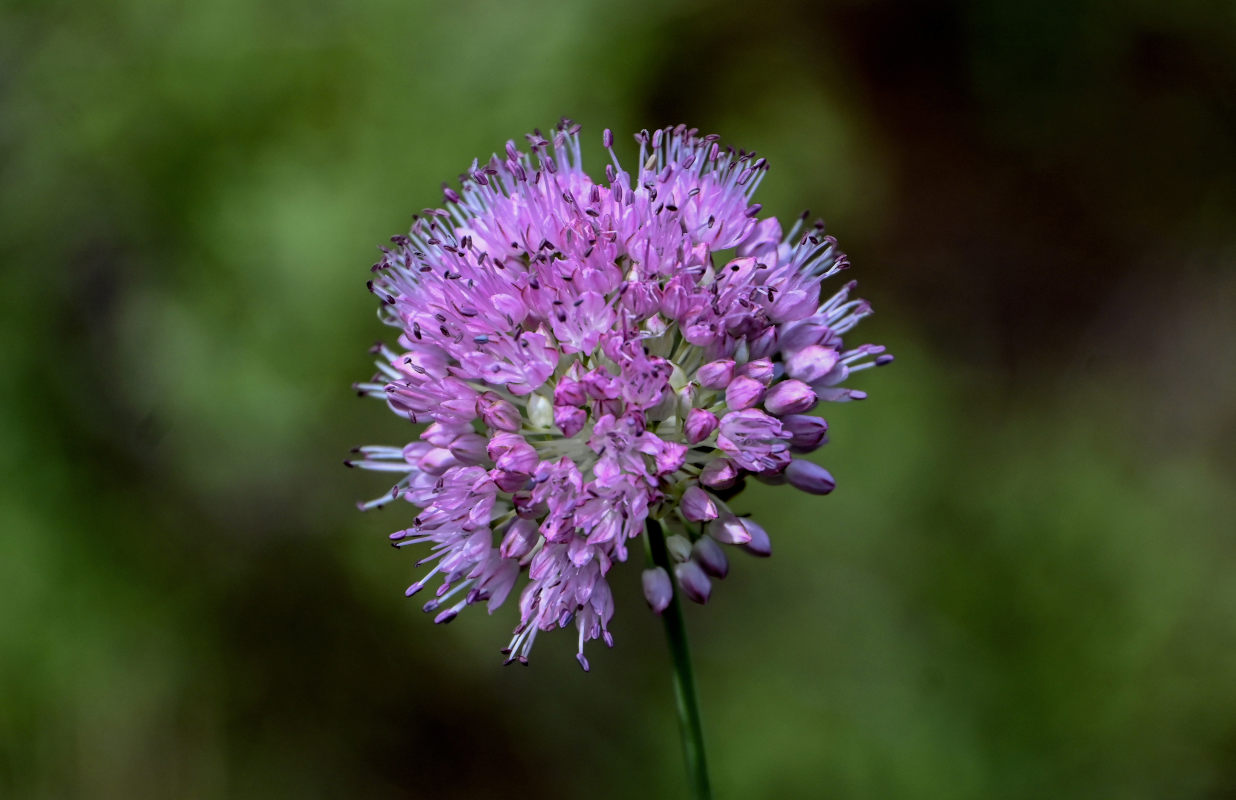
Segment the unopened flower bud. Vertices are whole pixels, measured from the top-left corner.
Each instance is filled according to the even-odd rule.
[[[580,382],[563,377],[558,383],[554,390],[554,403],[558,405],[581,406],[587,401],[587,393]]]
[[[490,473],[495,484],[502,491],[514,493],[519,491],[527,486],[530,477],[528,474],[520,472],[512,472],[499,469],[495,469]]]
[[[717,578],[724,578],[728,573],[729,565],[727,557],[717,541],[708,536],[701,536],[694,544],[692,552],[692,559],[699,564],[708,575]]]
[[[541,429],[549,429],[553,423],[553,407],[551,401],[547,397],[534,393],[528,397],[527,404],[528,419],[531,427]]]
[[[695,406],[699,393],[699,387],[693,382],[687,384],[677,391],[675,395],[676,405],[676,409],[679,416],[684,416],[690,412]]]
[[[735,364],[734,360],[719,360],[704,364],[696,371],[696,378],[703,388],[718,390],[726,388],[734,376]]]
[[[817,401],[816,393],[804,382],[797,380],[791,379],[777,383],[768,391],[764,404],[767,411],[772,415],[796,414],[808,411],[816,405]]]
[[[476,411],[486,425],[496,430],[512,432],[518,431],[521,425],[522,417],[514,405],[492,392],[485,392],[479,396],[476,402]]]
[[[754,379],[742,375],[733,379],[726,389],[726,403],[729,408],[735,411],[751,408],[759,402],[764,393],[764,386]]]
[[[699,478],[701,484],[717,489],[725,489],[733,485],[738,475],[738,471],[732,461],[722,458],[709,461],[701,471]]]
[[[701,567],[693,561],[686,561],[675,566],[674,571],[679,585],[683,590],[685,596],[694,602],[704,604],[708,601],[711,591],[711,582]]]
[[[510,434],[496,436],[489,444],[488,452],[498,469],[530,475],[535,469],[540,460],[535,449],[519,436]]]
[[[583,409],[573,406],[559,405],[554,407],[553,414],[554,422],[566,437],[574,436],[582,430],[587,420],[587,414]]]
[[[667,608],[672,598],[672,582],[669,575],[664,568],[658,566],[642,571],[642,585],[644,596],[650,607],[655,613],[660,614]]]
[[[820,417],[790,414],[781,418],[784,430],[791,434],[790,445],[792,452],[805,453],[813,451],[827,441],[828,422]]]
[[[728,512],[720,514],[717,519],[710,523],[708,530],[711,537],[724,544],[739,545],[745,544],[751,540],[751,534],[744,524],[744,520]]]
[[[690,557],[692,543],[685,537],[681,535],[675,534],[666,537],[666,547],[670,557],[675,561],[680,562],[687,561]]]
[[[825,495],[833,491],[835,487],[835,482],[831,474],[823,467],[812,462],[800,459],[794,459],[786,469],[785,474],[790,484],[799,489],[812,494]]]
[[[750,536],[750,540],[740,546],[747,552],[758,557],[767,557],[771,555],[771,543],[770,538],[765,529],[749,518],[741,518],[741,522]]]
[[[696,444],[708,438],[718,427],[719,421],[715,414],[703,409],[694,408],[689,411],[684,422],[684,434],[689,444]]]
[[[718,509],[712,497],[697,485],[692,485],[684,493],[680,502],[680,508],[684,517],[689,521],[700,522],[715,519],[718,515]]]
[[[787,374],[806,383],[812,383],[822,378],[830,372],[838,361],[838,354],[836,350],[816,344],[811,344],[789,355],[785,360]]]
[[[774,368],[772,362],[766,358],[760,358],[748,362],[737,369],[736,374],[754,379],[764,386],[768,386],[772,380],[774,375]]]

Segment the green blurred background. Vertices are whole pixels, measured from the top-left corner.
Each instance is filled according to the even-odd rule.
[[[751,7],[688,2],[489,3],[7,0],[0,8],[0,420],[0,798],[681,797],[684,790],[661,630],[638,596],[635,564],[616,570],[615,650],[593,649],[588,676],[572,660],[573,636],[542,637],[529,670],[499,665],[515,609],[437,627],[402,595],[415,558],[385,545],[411,511],[355,512],[384,481],[339,465],[351,445],[400,441],[408,432],[378,403],[356,399],[348,385],[371,374],[367,346],[385,335],[364,285],[376,249],[473,159],[565,114],[584,122],[589,164],[601,167],[600,134],[685,121],[767,155],[774,168],[760,191],[766,208],[787,218],[806,207],[828,219],[877,313],[857,334],[891,346],[899,361],[856,382],[872,399],[827,409],[835,435],[821,455],[840,483],[828,499],[758,486],[739,502],[774,534],[771,561],[738,556],[708,608],[688,608],[718,798],[1236,798],[1236,273],[1236,5],[1198,2],[760,2]]]

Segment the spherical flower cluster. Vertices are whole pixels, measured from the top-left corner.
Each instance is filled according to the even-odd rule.
[[[579,662],[587,669],[583,643],[599,637],[612,646],[608,625],[614,612],[608,576],[652,518],[668,529],[674,576],[655,566],[642,573],[645,597],[658,614],[668,605],[676,584],[687,598],[703,603],[728,566],[722,543],[767,556],[770,538],[755,521],[735,515],[725,503],[748,475],[822,495],[834,488],[826,469],[798,457],[826,442],[827,422],[809,413],[819,402],[861,399],[865,393],[839,386],[851,373],[892,360],[878,345],[844,346],[842,337],[871,311],[866,301],[849,298],[853,283],[824,298],[820,283],[848,265],[819,223],[802,233],[802,218],[787,233],[752,200],[767,162],[681,126],[635,135],[641,151],[634,175],[620,166],[608,129],[602,139],[612,161],[596,183],[581,168],[579,126],[564,120],[548,138],[532,133],[527,154],[508,141],[504,153],[470,167],[458,191],[444,185],[445,209],[426,209],[373,267],[372,291],[382,300],[381,319],[400,330],[398,350],[377,346],[379,373],[357,390],[384,399],[396,414],[426,426],[416,441],[401,447],[363,446],[350,465],[397,474],[393,488],[362,509],[404,499],[420,509],[409,528],[391,534],[395,546],[428,545],[432,568],[406,590],[409,596],[440,580],[425,610],[446,623],[469,605],[486,602],[491,612],[504,602],[525,570],[529,580],[519,596],[520,621],[504,654],[525,664],[538,632],[575,625]]]

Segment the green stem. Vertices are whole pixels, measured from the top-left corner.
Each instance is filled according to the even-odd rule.
[[[707,800],[711,797],[698,704],[685,625],[679,598],[680,591],[675,590],[669,605],[662,613],[673,665],[673,683],[679,726],[688,781],[693,800]],[[672,578],[673,572],[666,546],[664,534],[659,523],[649,518],[647,525],[646,545],[650,562],[666,570]]]

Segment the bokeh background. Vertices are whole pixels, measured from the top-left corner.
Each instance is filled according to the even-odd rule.
[[[738,557],[708,608],[688,608],[718,798],[1236,798],[1236,524],[1236,7],[1229,3],[1073,0],[1003,2],[540,2],[9,0],[0,5],[0,420],[0,796],[7,798],[674,798],[684,793],[662,632],[638,596],[635,564],[618,570],[617,648],[592,650],[593,673],[578,670],[570,637],[541,637],[530,669],[499,666],[514,612],[472,613],[440,629],[402,596],[414,559],[385,545],[410,510],[360,515],[352,504],[383,489],[381,477],[340,466],[351,445],[398,441],[408,433],[379,403],[356,399],[348,384],[371,374],[367,346],[385,335],[364,285],[376,249],[471,161],[565,114],[583,122],[592,166],[601,166],[600,134],[685,121],[768,156],[774,168],[760,191],[766,208],[788,218],[809,207],[839,237],[876,312],[857,335],[891,346],[897,365],[861,376],[870,401],[828,408],[834,441],[820,454],[840,483],[828,499],[757,486],[737,506],[758,514],[775,539],[771,561]]]

